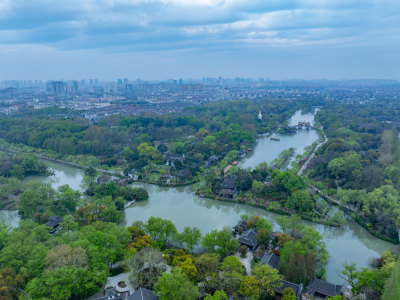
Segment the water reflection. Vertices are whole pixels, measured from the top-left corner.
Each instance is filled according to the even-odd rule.
[[[296,148],[294,156],[304,153],[305,148],[310,145],[318,139],[318,133],[314,130],[309,130],[303,129],[292,135],[285,135],[275,134],[281,141],[274,141],[267,137],[261,137],[257,140],[257,144],[252,153],[241,162],[240,165],[245,168],[253,168],[262,162],[271,163],[282,151],[292,147]],[[301,111],[297,111],[289,121],[289,125],[292,126],[297,125],[297,123],[301,121],[305,122],[309,122],[314,125],[314,115],[310,113],[301,115]]]
[[[54,189],[57,189],[59,186],[67,184],[73,189],[82,191],[81,186],[80,186],[84,175],[82,170],[77,168],[72,167],[53,163],[46,162],[45,163],[49,166],[51,170],[54,174],[50,176],[29,176],[23,179],[23,182],[28,182],[34,180],[39,180],[51,184]]]

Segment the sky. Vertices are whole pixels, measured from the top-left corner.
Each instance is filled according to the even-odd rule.
[[[170,78],[239,77],[281,79],[383,79],[400,79],[400,0],[34,0],[0,0],[0,80],[43,79],[70,79],[97,78],[103,80],[114,80],[118,78],[166,79]]]

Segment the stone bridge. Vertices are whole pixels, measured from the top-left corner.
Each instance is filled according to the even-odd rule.
[[[300,129],[304,128],[309,129],[318,129],[312,125],[311,124],[310,122],[298,122],[298,124],[293,126],[289,126],[292,128]]]

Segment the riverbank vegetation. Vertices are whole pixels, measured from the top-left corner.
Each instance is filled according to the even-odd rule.
[[[330,195],[357,212],[351,214],[354,219],[377,236],[388,240],[397,244],[400,225],[400,199],[399,195],[400,187],[399,181],[400,171],[400,150],[398,129],[394,121],[398,116],[398,110],[380,106],[372,105],[365,106],[359,105],[346,105],[337,104],[325,107],[318,112],[317,119],[324,126],[329,141],[319,149],[311,163],[307,174],[312,180],[322,183],[326,190],[336,191]]]
[[[269,167],[267,163],[263,162],[257,166],[253,170],[236,167],[231,167],[228,173],[220,171],[212,171],[208,173],[202,186],[198,189],[197,193],[206,197],[223,200],[249,204],[255,206],[264,208],[270,211],[288,215],[297,214],[305,219],[320,223],[338,226],[343,223],[343,216],[341,212],[329,207],[325,200],[321,198],[310,190],[303,178],[296,175],[290,171],[282,171],[275,168],[277,167]]]
[[[347,281],[351,288],[352,296],[355,297],[363,297],[366,299],[398,299],[399,293],[399,266],[399,262],[395,263],[399,256],[389,251],[385,251],[380,258],[375,258],[372,264],[372,268],[362,268],[359,270],[355,264],[344,264],[341,274],[341,277]]]
[[[34,175],[49,175],[50,173],[47,166],[35,155],[14,154],[14,155],[4,152],[0,152],[0,176],[5,177],[15,177],[19,179],[27,176]]]

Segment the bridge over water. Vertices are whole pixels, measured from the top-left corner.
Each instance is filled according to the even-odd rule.
[[[298,122],[298,124],[293,126],[289,126],[289,127],[299,129],[304,129],[302,128],[311,129],[318,129],[312,125],[311,124],[310,122],[306,122],[300,121],[302,122]]]

